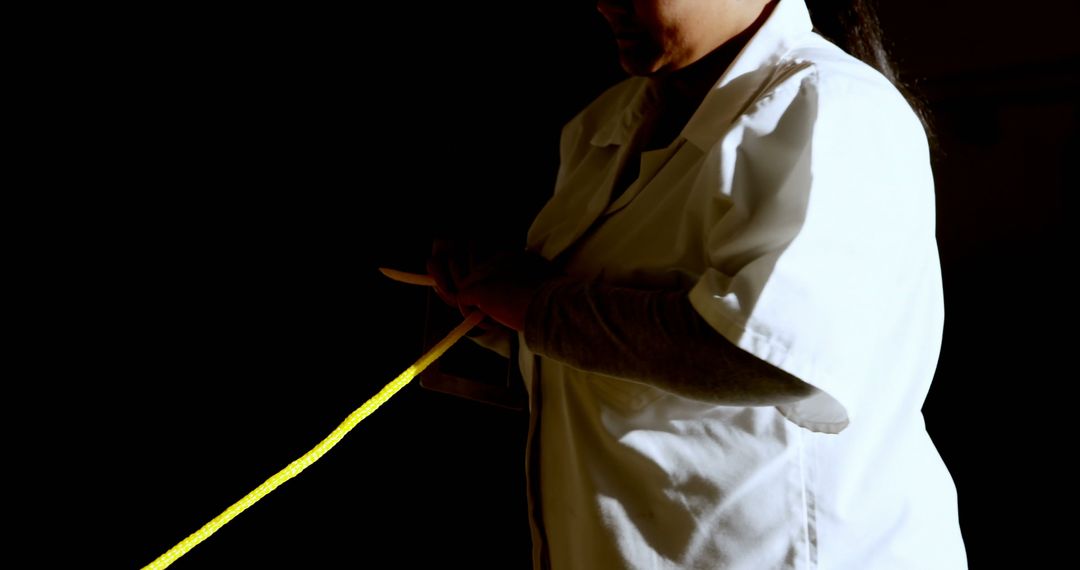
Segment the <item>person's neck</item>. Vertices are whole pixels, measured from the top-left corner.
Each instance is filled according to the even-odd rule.
[[[689,65],[674,71],[655,75],[650,78],[663,104],[663,113],[689,118],[723,74],[733,62],[743,48],[769,17],[777,2],[773,1],[766,4],[760,15],[742,32]]]

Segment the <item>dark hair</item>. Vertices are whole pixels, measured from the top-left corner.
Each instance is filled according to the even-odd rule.
[[[874,6],[873,0],[806,0],[814,27],[817,32],[853,56],[873,67],[885,76],[901,93],[918,116],[929,138],[933,138],[929,113],[923,100],[906,84],[900,80],[884,43],[882,30]]]

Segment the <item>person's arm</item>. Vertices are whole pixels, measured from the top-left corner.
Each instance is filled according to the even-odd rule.
[[[559,278],[545,282],[535,293],[528,305],[524,326],[526,344],[536,353],[564,362],[578,369],[645,383],[684,397],[724,405],[767,406],[789,403],[809,397],[816,392],[814,387],[742,350],[714,330],[693,308],[685,291],[644,291],[571,278]]]

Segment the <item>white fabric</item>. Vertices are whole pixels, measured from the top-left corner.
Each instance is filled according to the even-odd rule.
[[[568,273],[620,285],[657,288],[691,287],[690,302],[715,329],[740,347],[821,389],[820,396],[779,408],[715,406],[682,398],[646,385],[581,371],[529,351],[523,340],[519,360],[531,396],[530,481],[534,531],[536,563],[549,556],[552,568],[901,569],[965,569],[953,482],[926,432],[920,411],[936,366],[942,331],[942,297],[934,229],[934,194],[925,136],[915,115],[886,79],[813,33],[803,0],[783,0],[699,107],[677,140],[668,148],[643,154],[639,179],[611,204],[608,200],[624,150],[653,94],[644,78],[631,78],[608,90],[564,128],[556,192],[529,229],[528,246],[550,259],[564,255]]]

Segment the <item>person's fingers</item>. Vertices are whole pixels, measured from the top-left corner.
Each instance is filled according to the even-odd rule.
[[[470,273],[462,279],[456,283],[458,293],[467,291],[495,275],[500,268],[493,265],[489,265],[481,267],[474,267]]]
[[[476,297],[476,291],[467,286],[463,286],[455,296],[456,304],[457,307],[463,316],[466,316],[470,313],[478,309]]]
[[[434,258],[428,258],[426,266],[427,272],[435,282],[433,289],[443,302],[452,307],[457,307],[457,302],[456,295],[453,291],[453,284],[449,281],[448,272],[442,259]]]
[[[426,267],[428,273],[435,282],[434,291],[444,302],[451,306],[457,306],[457,298],[458,289],[453,277],[450,267],[450,257],[453,246],[451,240],[436,239],[433,244],[431,257],[427,260]]]
[[[449,276],[453,283],[453,291],[455,294],[460,292],[460,285],[470,273],[470,269],[468,261],[468,251],[461,248],[456,248],[447,252],[447,264]]]
[[[490,256],[484,248],[482,243],[476,239],[469,239],[458,242],[452,250],[451,261],[451,271],[458,293],[464,288],[464,284],[474,281],[479,277],[475,274],[484,270]]]
[[[452,239],[437,239],[433,241],[432,258],[436,260],[439,268],[442,269],[440,287],[444,288],[448,293],[454,294],[458,292],[460,282],[471,272],[469,244],[460,240]]]
[[[486,332],[499,328],[507,328],[489,315],[485,315],[484,319],[479,323],[476,326]],[[470,306],[460,305],[459,308],[462,317],[466,317],[479,309],[474,306]]]

